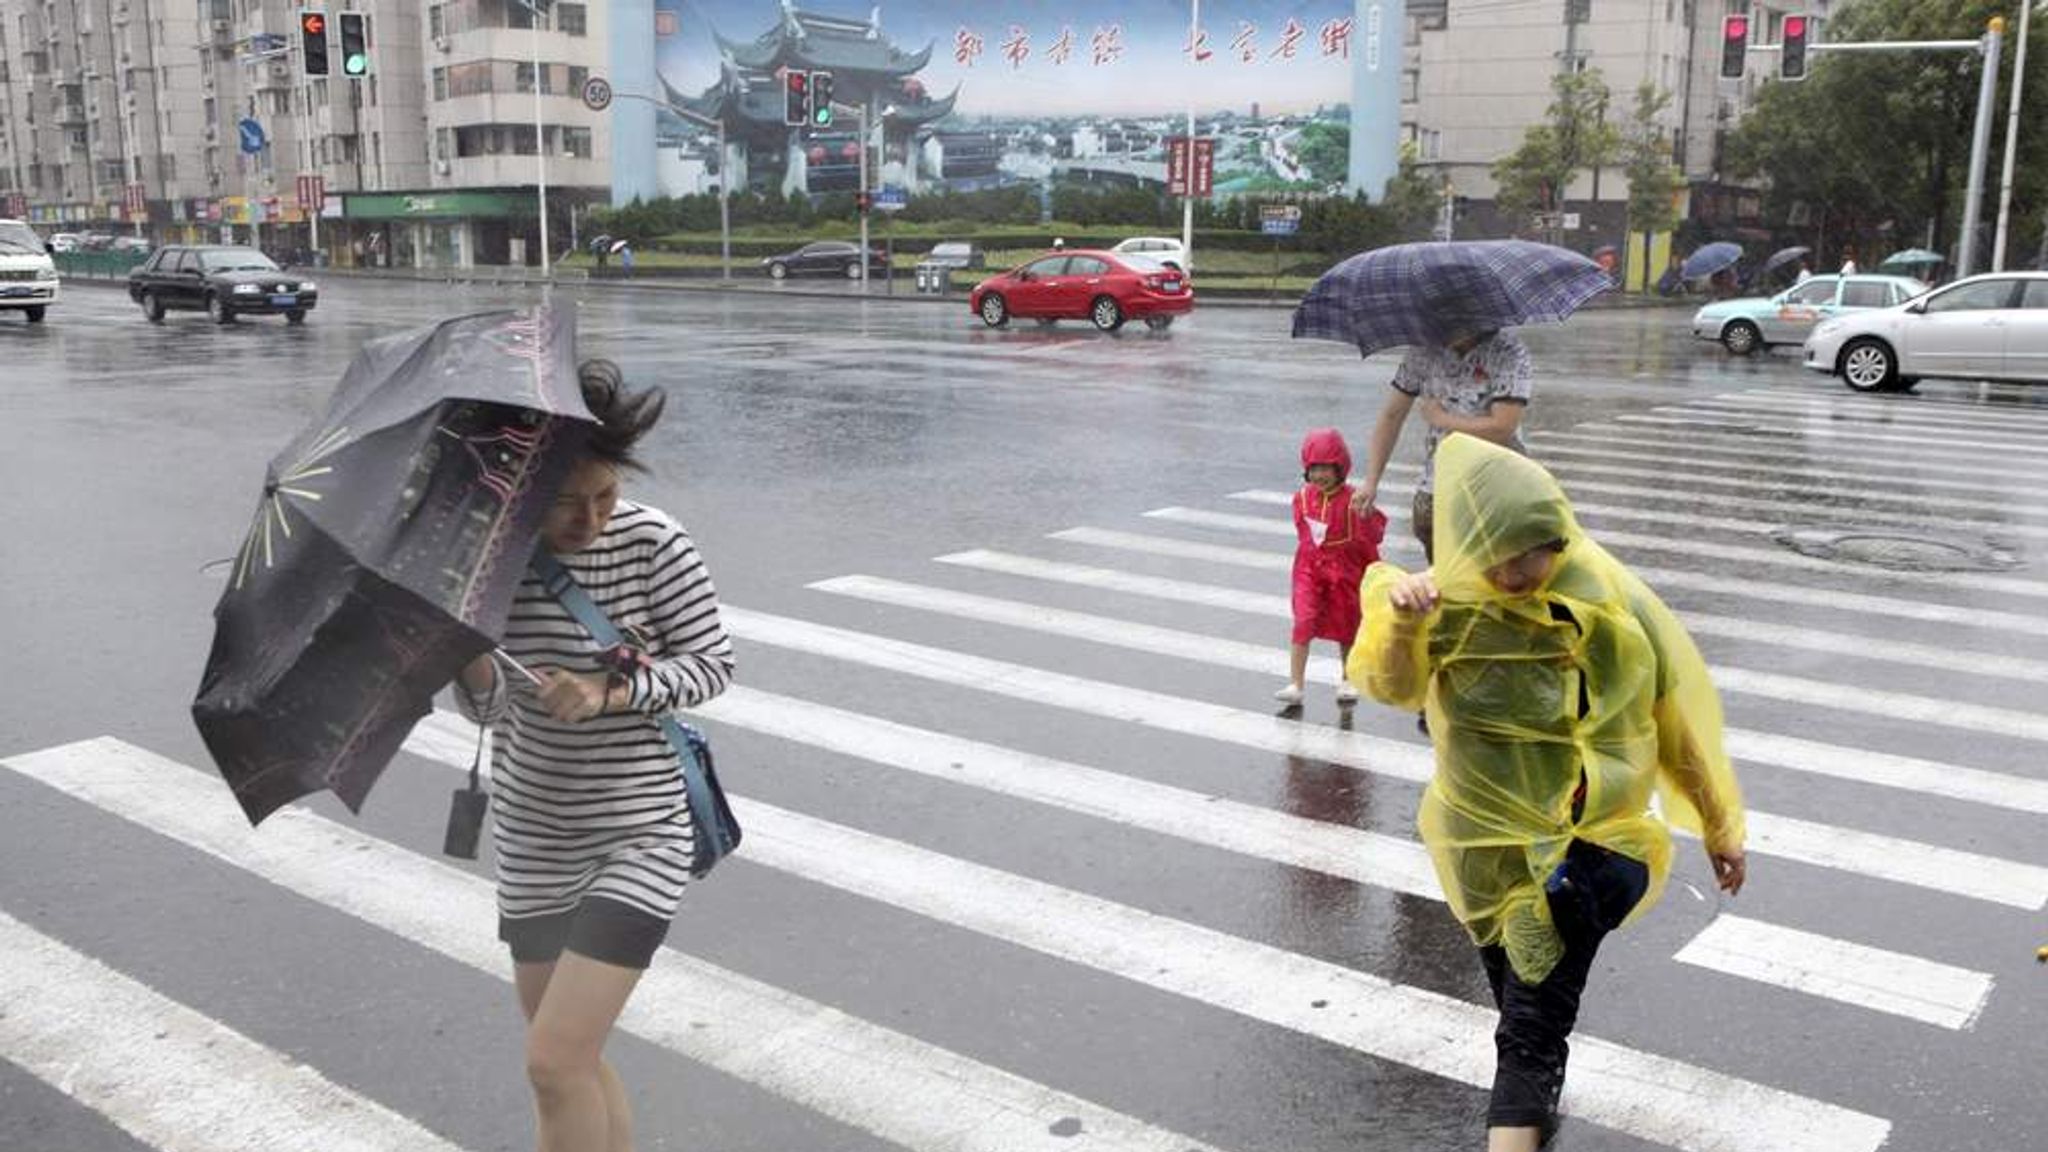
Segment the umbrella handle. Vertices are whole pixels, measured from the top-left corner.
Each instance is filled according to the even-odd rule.
[[[493,648],[490,653],[500,662],[523,676],[534,685],[538,686],[544,683],[536,674],[512,657],[501,648]]]

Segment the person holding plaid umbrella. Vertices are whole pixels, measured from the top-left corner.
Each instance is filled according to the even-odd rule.
[[[1354,256],[1324,275],[1304,298],[1294,314],[1293,336],[1353,342],[1365,356],[1393,347],[1408,346],[1368,443],[1366,466],[1353,503],[1361,516],[1376,504],[1378,486],[1411,411],[1418,410],[1429,429],[1422,472],[1412,506],[1411,527],[1427,558],[1435,557],[1433,467],[1438,443],[1458,431],[1527,453],[1519,429],[1531,395],[1531,358],[1521,342],[1503,329],[1532,322],[1561,320],[1594,295],[1613,286],[1611,279],[1592,259],[1552,246],[1522,240],[1404,244]]]

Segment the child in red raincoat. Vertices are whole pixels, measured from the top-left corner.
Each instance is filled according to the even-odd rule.
[[[1306,435],[1301,452],[1305,483],[1291,502],[1299,540],[1291,577],[1293,622],[1289,683],[1275,693],[1275,698],[1289,705],[1301,702],[1310,641],[1323,638],[1337,642],[1344,657],[1360,626],[1359,586],[1366,568],[1377,560],[1388,520],[1376,507],[1365,517],[1352,510],[1353,489],[1347,482],[1352,462],[1345,441],[1336,428],[1321,428]],[[1356,702],[1357,691],[1341,678],[1336,697],[1342,706]]]

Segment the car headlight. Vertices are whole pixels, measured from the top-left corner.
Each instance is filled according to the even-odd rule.
[[[247,294],[249,295],[260,294],[261,290],[261,286],[254,284],[239,284],[234,286],[232,290],[234,294],[240,295]]]
[[[298,286],[299,292],[312,292],[317,291],[318,286],[316,282],[308,280],[301,282]]]
[[[59,273],[53,265],[48,267],[38,269],[35,279],[45,281],[57,281],[59,278]]]

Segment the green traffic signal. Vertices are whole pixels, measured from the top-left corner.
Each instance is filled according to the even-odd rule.
[[[346,57],[344,61],[344,74],[351,76],[362,76],[367,74],[369,69],[369,60],[366,54],[353,54]]]

